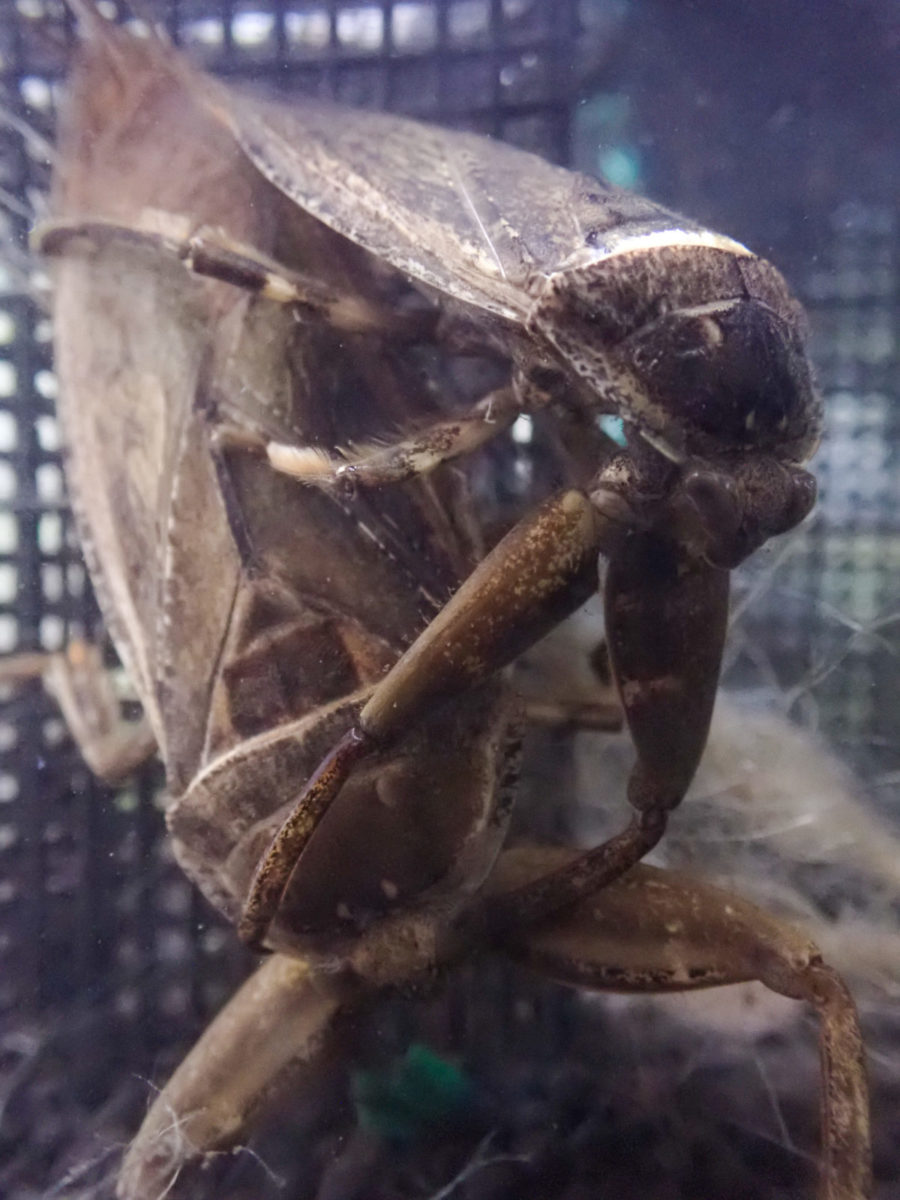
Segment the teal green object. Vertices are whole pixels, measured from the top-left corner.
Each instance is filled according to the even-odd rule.
[[[624,447],[627,445],[627,439],[622,418],[611,414],[602,414],[599,418],[597,423],[602,431],[618,445]]]
[[[394,1142],[411,1142],[458,1115],[471,1101],[473,1089],[470,1081],[462,1070],[421,1043],[413,1043],[404,1055],[387,1071],[359,1071],[352,1079],[352,1093],[360,1127]]]
[[[633,189],[639,185],[642,179],[642,170],[639,152],[633,146],[621,145],[598,151],[597,161],[600,174],[612,184],[627,189]]]
[[[573,145],[575,165],[593,175],[598,174],[610,183],[630,190],[639,189],[644,182],[644,163],[636,137],[636,125],[629,96],[623,93],[605,93],[601,92],[583,100],[573,114]]]

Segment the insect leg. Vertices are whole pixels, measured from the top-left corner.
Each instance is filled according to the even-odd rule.
[[[529,372],[514,366],[511,383],[486,394],[464,414],[451,420],[438,422],[394,443],[369,447],[355,447],[338,458],[317,448],[287,443],[269,442],[265,449],[272,467],[304,483],[327,488],[343,485],[373,487],[400,482],[427,474],[442,464],[471,453],[503,433],[521,416],[540,410],[552,402],[556,394],[539,372]],[[581,420],[578,436],[581,452],[595,455],[591,460],[591,475],[600,456],[596,429]],[[570,412],[566,419],[570,425],[575,423]],[[608,444],[603,444],[603,452],[608,451]]]
[[[266,448],[270,463],[277,470],[306,483],[327,487],[343,485],[373,487],[399,482],[428,473],[443,463],[470,453],[507,430],[523,410],[513,388],[502,388],[490,393],[475,405],[469,414],[452,420],[435,423],[410,437],[389,445],[366,449],[344,458],[331,457],[318,449],[270,441]]]
[[[623,535],[621,526],[598,513],[583,493],[570,491],[551,499],[507,534],[479,566],[373,692],[360,715],[359,724],[344,736],[307,784],[257,870],[239,928],[240,935],[251,944],[260,945],[300,854],[357,762],[396,741],[439,702],[465,692],[505,666],[578,607],[597,587],[597,556]]]
[[[598,991],[660,993],[700,989],[753,980],[784,996],[810,1003],[819,1017],[822,1072],[823,1157],[820,1187],[821,1200],[863,1200],[872,1193],[868,1090],[861,1033],[854,1003],[841,977],[823,961],[817,947],[804,934],[734,895],[680,873],[640,865],[609,887],[537,926],[507,930],[501,949],[518,961],[560,981]],[[577,851],[535,846],[504,853],[487,886],[502,895],[521,892],[529,880],[577,859]]]
[[[610,554],[605,586],[605,616],[610,660],[637,757],[628,785],[628,800],[637,813],[623,832],[493,904],[490,918],[496,933],[524,919],[536,920],[596,892],[625,873],[661,840],[671,811],[680,803],[693,777],[706,743],[716,692],[727,621],[729,573],[685,556],[676,544],[655,533],[634,528]]]
[[[642,820],[651,823],[662,818],[680,803],[695,773],[707,739],[715,699],[727,625],[729,573],[683,553],[676,543],[652,531],[634,531],[610,561],[605,582],[604,606],[610,663],[639,760],[629,781],[628,798]]]
[[[38,253],[49,256],[84,254],[116,242],[178,259],[191,273],[224,282],[276,302],[311,310],[335,328],[349,332],[372,332],[398,337],[420,337],[424,324],[433,322],[431,313],[403,314],[377,305],[361,296],[338,292],[314,278],[292,270],[253,247],[230,238],[224,231],[206,228],[196,229],[184,218],[172,213],[155,212],[146,215],[158,228],[147,229],[100,220],[57,220],[38,225],[32,236],[32,246]]]
[[[120,782],[156,752],[156,740],[146,720],[126,721],[122,717],[109,672],[104,668],[99,648],[83,641],[72,641],[64,652],[49,654],[33,653],[13,656],[0,663],[0,682],[21,682],[31,678],[40,678],[59,706],[66,724],[86,763],[94,774],[109,783]]]
[[[551,728],[570,728],[576,730],[615,732],[621,731],[623,723],[621,706],[612,700],[608,703],[581,701],[568,702],[551,697],[545,700],[526,700],[524,707],[524,718],[529,724]]]
[[[295,1096],[297,1089],[319,1086],[330,1057],[338,1047],[341,1014],[363,998],[362,990],[341,974],[314,971],[307,962],[276,954],[260,966],[212,1022],[154,1100],[124,1158],[117,1186],[119,1200],[154,1200],[167,1194],[181,1174],[201,1165],[207,1157],[241,1143],[264,1106],[289,1087]]]

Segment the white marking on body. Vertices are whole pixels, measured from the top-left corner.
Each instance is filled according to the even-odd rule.
[[[677,228],[671,228],[642,233],[620,235],[614,230],[609,231],[606,244],[581,248],[545,275],[546,279],[552,280],[565,277],[571,271],[584,269],[619,256],[663,248],[711,248],[743,257],[754,257],[752,252],[740,243],[732,239],[708,230],[685,230]]]
[[[626,235],[614,243],[612,248],[599,254],[598,258],[611,257],[640,250],[658,248],[704,246],[752,257],[752,252],[742,244],[732,239],[708,230],[686,230],[675,228],[634,235]]]

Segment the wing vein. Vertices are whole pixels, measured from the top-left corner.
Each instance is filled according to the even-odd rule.
[[[462,197],[465,205],[490,252],[496,264],[501,277],[506,280],[507,276],[500,256],[477,210],[457,165],[448,154],[445,160],[454,182]]]

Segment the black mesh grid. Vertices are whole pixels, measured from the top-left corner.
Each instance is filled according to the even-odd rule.
[[[757,178],[767,127],[793,120],[773,98],[761,117],[753,106],[767,103],[762,66],[751,101],[747,76],[700,64],[704,38],[719,39],[723,12],[745,16],[746,5],[578,0],[141,0],[140,12],[164,22],[174,41],[217,73],[277,89],[329,94],[351,104],[395,109],[490,133],[561,161],[592,168],[594,143],[580,100],[613,97],[630,103],[599,127],[640,164],[639,180],[657,195],[761,249],[783,264],[811,310],[814,355],[829,405],[829,431],[815,467],[822,487],[818,516],[808,530],[767,554],[742,577],[737,594],[754,597],[736,635],[729,678],[743,686],[766,688],[791,715],[820,726],[865,773],[886,805],[897,804],[896,583],[900,566],[899,274],[895,163],[882,164],[879,178],[835,178],[842,138],[858,173],[886,118],[850,104],[843,125],[836,118],[827,73],[847,28],[844,17],[797,5],[801,30],[815,26],[824,57],[800,61],[793,103],[807,124],[772,152],[784,175],[772,198]],[[36,683],[9,696],[0,719],[0,1193],[35,1196],[72,1166],[72,1147],[99,1111],[116,1130],[120,1103],[115,1085],[135,1073],[159,1079],[248,967],[248,960],[171,863],[161,832],[158,771],[149,770],[116,794],[97,785],[73,751],[53,706]],[[74,22],[54,0],[5,0],[0,7],[0,75],[6,119],[0,123],[0,199],[8,249],[0,315],[0,651],[60,648],[71,635],[98,633],[97,615],[67,515],[54,417],[49,325],[23,245],[49,173],[41,138],[50,138]],[[534,1042],[557,1047],[570,1035],[567,1002],[535,1003]],[[741,32],[743,56],[767,64],[779,4],[759,4],[760,23]],[[892,26],[888,3],[864,6],[863,26],[880,51]],[[123,1130],[136,1113],[134,1095],[121,1100]],[[751,184],[739,165],[742,151],[758,169]],[[673,83],[680,68],[688,70],[688,100]],[[823,154],[816,137],[838,144]],[[472,1030],[475,1016],[455,1014]]]

